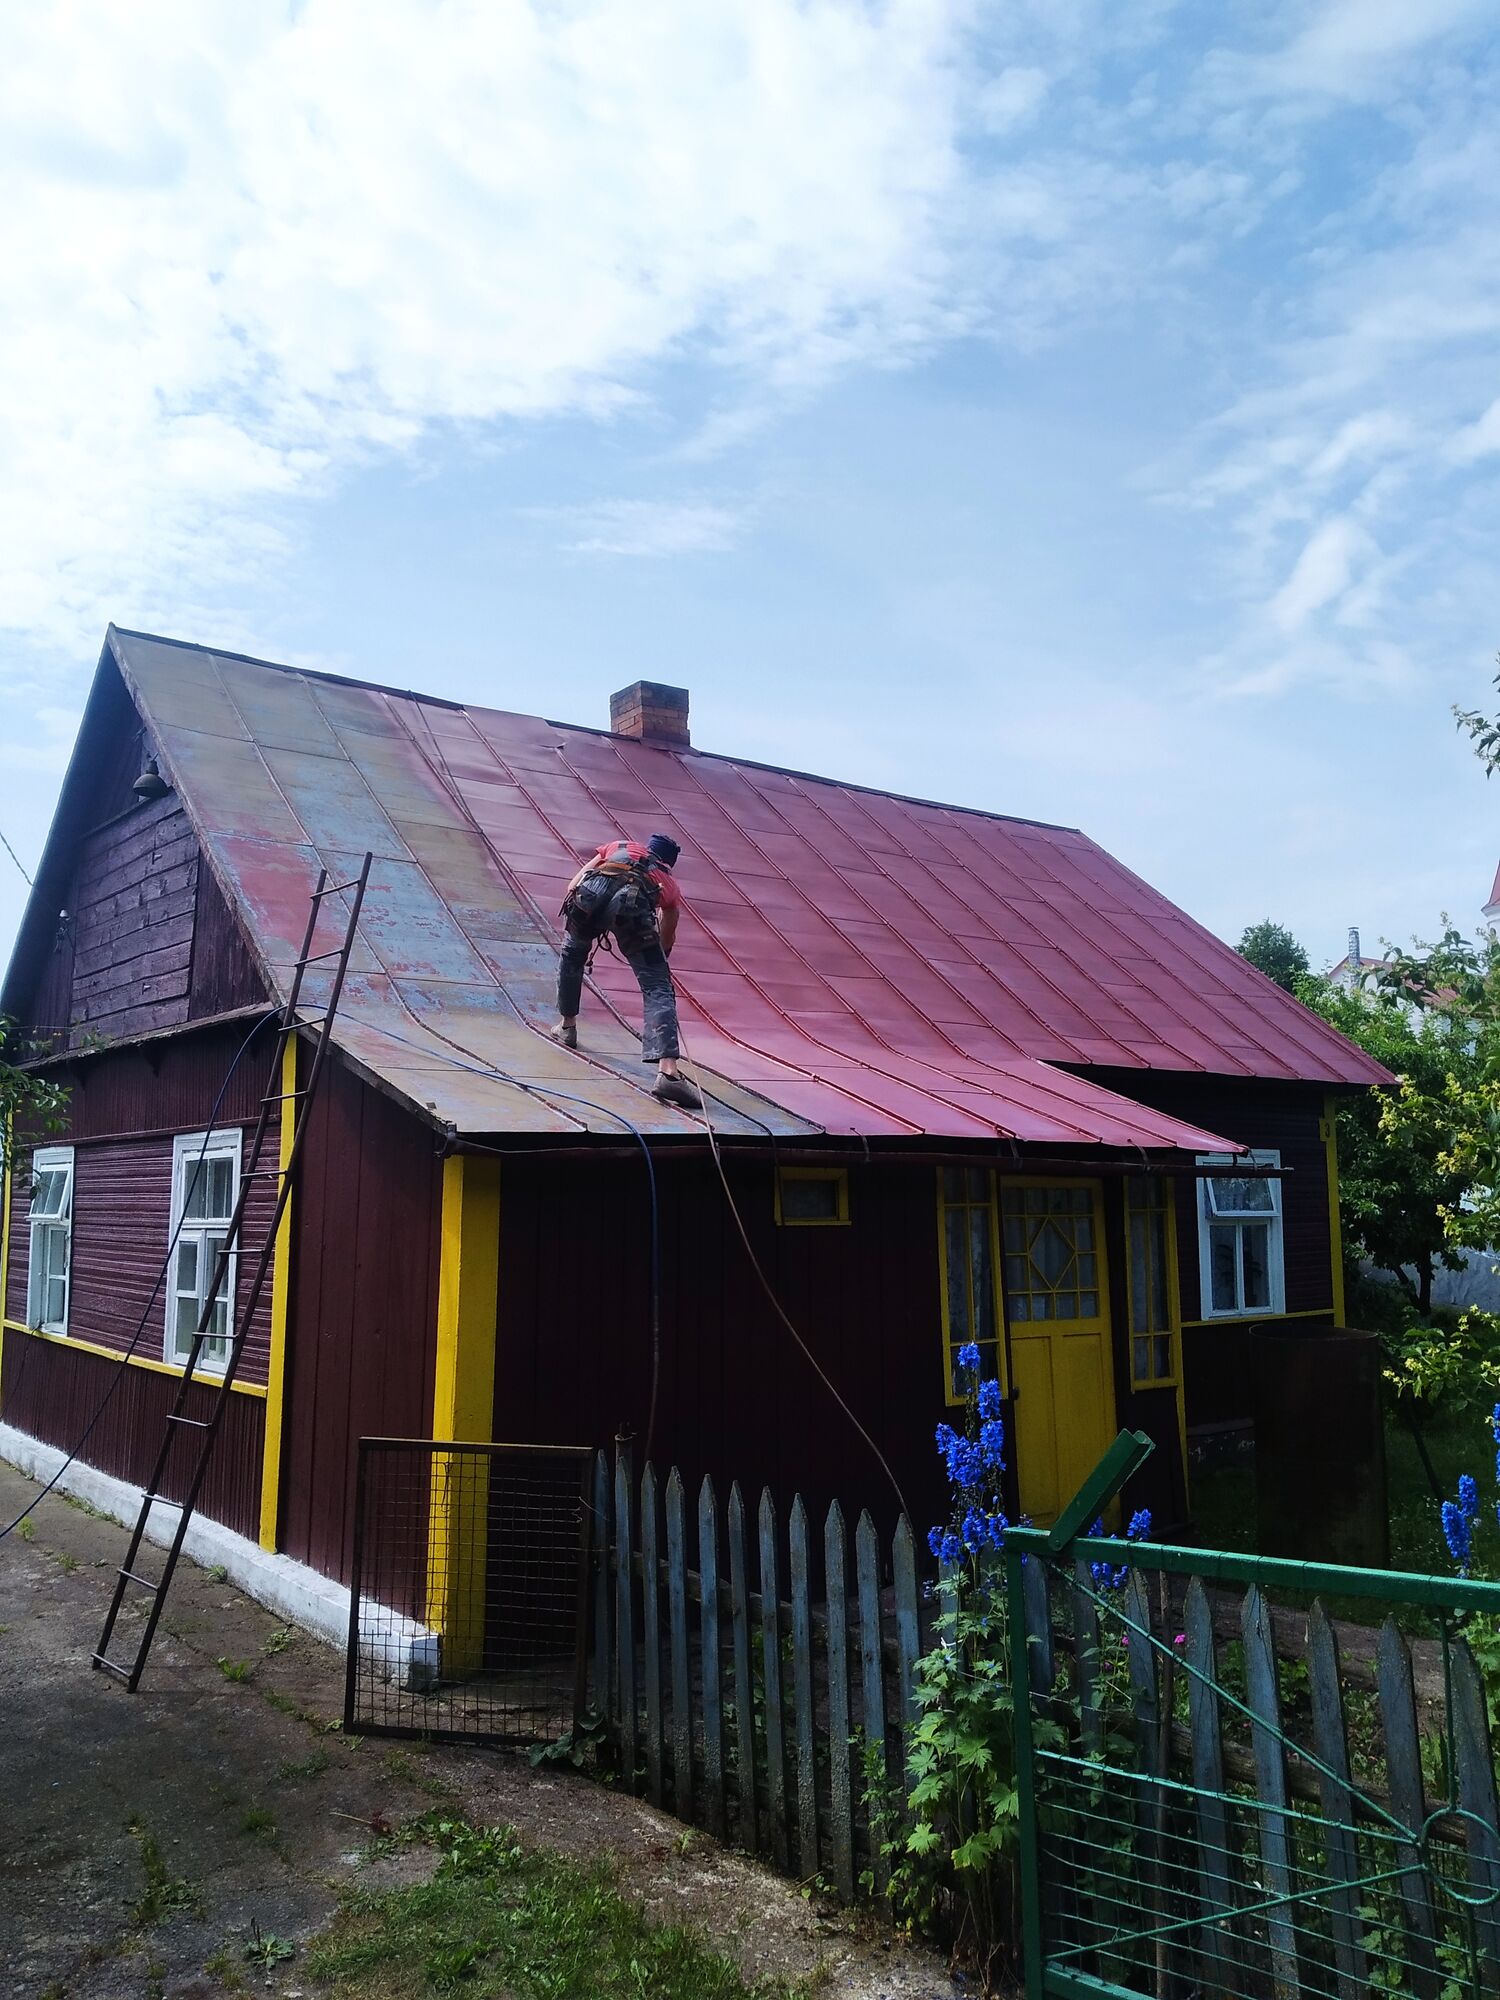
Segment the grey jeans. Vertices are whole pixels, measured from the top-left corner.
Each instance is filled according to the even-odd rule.
[[[667,957],[661,946],[655,910],[649,898],[632,883],[625,884],[612,903],[608,931],[637,978],[643,1000],[643,1061],[650,1063],[680,1056],[679,1033],[674,989]],[[577,1015],[580,1007],[583,978],[595,937],[571,918],[559,965],[558,1013],[567,1019]]]

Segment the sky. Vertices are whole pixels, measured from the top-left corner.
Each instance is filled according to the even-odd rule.
[[[1223,937],[1271,915],[1328,964],[1357,924],[1365,944],[1476,923],[1500,855],[1496,797],[1454,726],[1451,706],[1494,706],[1500,506],[1500,17],[1481,0],[634,0],[61,0],[0,19],[0,835],[34,868],[107,623],[600,727],[611,691],[642,677],[688,686],[697,745],[961,804],[1080,826]],[[0,952],[18,923],[26,884],[0,851]]]

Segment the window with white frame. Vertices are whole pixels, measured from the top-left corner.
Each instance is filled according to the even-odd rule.
[[[241,1133],[236,1129],[176,1136],[174,1142],[171,1228],[175,1238],[167,1303],[165,1359],[180,1365],[187,1361],[225,1243],[238,1192],[241,1149]],[[237,1260],[232,1254],[219,1283],[198,1361],[199,1368],[222,1369],[227,1361],[231,1336]]]
[[[1230,1172],[1199,1179],[1199,1212],[1201,1307],[1204,1318],[1276,1315],[1285,1310],[1282,1234],[1282,1187],[1279,1179]],[[1247,1156],[1199,1155],[1198,1164],[1229,1168],[1242,1163],[1279,1168],[1278,1150],[1255,1150]]]
[[[73,1147],[40,1148],[33,1154],[28,1277],[28,1322],[34,1327],[57,1334],[66,1334],[69,1309],[74,1166]]]

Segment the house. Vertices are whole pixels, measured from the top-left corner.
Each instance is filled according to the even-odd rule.
[[[1157,1440],[1138,1493],[1166,1524],[1189,1518],[1188,1433],[1246,1419],[1251,1329],[1285,1321],[1312,1331],[1343,1319],[1333,1094],[1385,1080],[1381,1069],[1078,831],[882,793],[692,748],[684,692],[646,683],[615,698],[607,730],[461,704],[110,628],[1,999],[71,1089],[69,1130],[11,1161],[6,1179],[0,1450],[44,1468],[60,1448],[128,1488],[150,1462],[267,1077],[268,1012],[287,986],[320,863],[344,877],[371,851],[372,882],[293,1201],[202,1505],[230,1548],[304,1580],[348,1575],[351,1467],[361,1434],[600,1443],[624,1432],[685,1472],[890,1510],[876,1440],[920,1521],[939,1505],[931,1432],[958,1396],[957,1349],[972,1338],[1006,1385],[1020,1508],[1047,1520],[1123,1423]],[[601,956],[577,1055],[550,1042],[560,887],[601,837],[662,830],[679,840],[685,909],[674,959],[689,1055],[704,1075],[722,1182],[701,1119],[654,1101],[639,1056],[639,1000],[627,969]],[[213,1177],[185,1218],[186,1167],[206,1139]],[[250,1202],[241,1267],[264,1240],[270,1183]],[[839,1394],[836,1401],[767,1298],[767,1287]]]

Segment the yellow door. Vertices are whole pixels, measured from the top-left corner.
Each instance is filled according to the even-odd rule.
[[[1016,1466],[1022,1511],[1040,1524],[1050,1523],[1101,1457],[1115,1433],[1112,1354],[1099,1182],[1016,1181],[999,1176],[1005,1305],[1009,1321]]]

